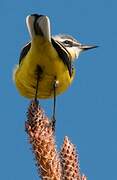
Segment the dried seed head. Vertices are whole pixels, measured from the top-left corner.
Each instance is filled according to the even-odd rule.
[[[63,175],[63,180],[81,180],[80,170],[79,165],[78,157],[77,155],[75,146],[72,144],[68,138],[69,137],[65,137],[64,140],[64,142],[60,153],[61,155],[61,160]]]
[[[59,156],[58,155],[56,148],[54,135],[52,125],[49,120],[45,115],[44,112],[40,106],[38,106],[37,102],[33,101],[32,101],[29,107],[27,116],[27,120],[25,126],[26,132],[27,132],[29,136],[29,140],[32,146],[33,153],[35,154],[36,164],[37,167],[40,173],[41,179],[48,180],[87,180],[86,176],[84,175],[81,176],[80,172],[78,156],[76,152],[76,148],[75,147],[66,136]]]
[[[37,105],[35,101],[32,101],[29,107],[28,112],[26,124],[26,132],[27,132],[29,136],[29,140],[32,145],[33,153],[35,154],[36,164],[40,173],[42,179],[50,180],[60,180],[61,178],[61,168],[60,161],[56,148],[55,142],[55,138],[53,134],[52,126],[49,120],[45,115],[43,110],[42,110],[40,106]]]

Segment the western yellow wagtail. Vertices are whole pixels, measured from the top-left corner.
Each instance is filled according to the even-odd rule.
[[[51,36],[50,21],[48,17],[44,15],[33,14],[26,17],[26,22],[27,26],[31,39],[29,43],[24,46],[21,52],[19,60],[19,64],[16,69],[14,73],[14,79],[17,87],[21,95],[28,98],[43,99],[50,98],[54,98],[54,107],[53,118],[55,111],[55,97],[60,94],[67,90],[71,83],[74,78],[75,72],[73,65],[73,61],[78,58],[79,54],[83,51],[98,47],[94,45],[84,45],[80,43],[75,39],[71,36],[62,34],[64,35]]]

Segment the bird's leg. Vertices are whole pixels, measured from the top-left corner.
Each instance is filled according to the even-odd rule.
[[[38,99],[37,101],[38,96],[37,98],[39,84],[39,70],[37,68],[37,76],[36,87],[35,98],[34,99],[36,104],[38,105],[39,103]]]
[[[55,127],[56,119],[55,115],[56,113],[56,88],[58,84],[58,81],[56,79],[56,77],[55,77],[53,85],[54,99],[53,104],[53,108],[52,121],[51,120],[53,131],[55,131]]]

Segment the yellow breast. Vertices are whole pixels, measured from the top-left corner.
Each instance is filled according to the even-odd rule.
[[[31,47],[28,53],[22,60],[20,64],[16,70],[14,76],[15,82],[20,94],[28,98],[34,98],[35,96],[36,89],[37,77],[36,71],[38,66],[41,68],[42,72],[40,76],[39,82],[38,93],[37,97],[40,98],[52,98],[53,96],[53,85],[55,77],[58,82],[58,85],[56,89],[56,93],[57,95],[62,93],[68,88],[72,81],[74,76],[74,71],[72,77],[70,77],[68,69],[58,55],[58,54],[50,42],[41,37],[37,36],[32,40]]]

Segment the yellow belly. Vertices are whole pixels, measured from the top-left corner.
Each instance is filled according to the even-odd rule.
[[[53,85],[55,78],[55,76],[58,83],[58,84],[56,88],[56,95],[58,95],[62,93],[67,90],[67,89],[71,83],[74,77],[74,71],[72,77],[70,77],[69,72],[67,68],[59,57],[56,51],[50,43],[41,37],[40,38],[39,36],[34,39],[33,39],[31,48],[29,52],[18,67],[17,68],[14,74],[14,79],[17,87],[21,95],[26,97],[29,98],[33,98],[35,97],[36,89],[37,78],[36,71],[38,66],[40,66],[42,70],[41,78],[39,80],[38,93],[36,97],[45,99],[46,98],[52,98],[54,93],[53,92]]]

